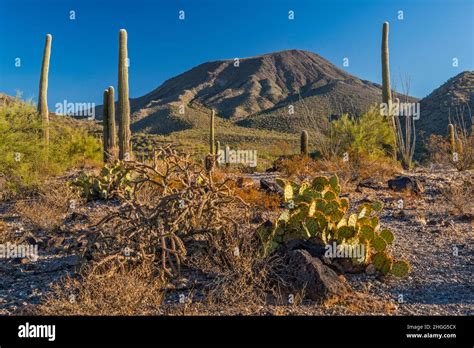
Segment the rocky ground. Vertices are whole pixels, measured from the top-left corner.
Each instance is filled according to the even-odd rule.
[[[396,192],[387,187],[387,183],[370,179],[348,194],[352,205],[357,205],[365,199],[380,199],[385,205],[381,218],[383,226],[391,228],[396,237],[392,249],[393,257],[404,257],[412,264],[412,271],[407,278],[383,277],[366,274],[346,274],[347,283],[358,296],[363,295],[367,302],[367,308],[359,304],[355,312],[347,301],[330,306],[315,305],[310,302],[279,308],[271,306],[248,310],[241,308],[230,308],[212,314],[302,314],[319,315],[352,314],[439,315],[474,315],[474,290],[472,285],[473,263],[473,244],[472,195],[458,198],[471,214],[461,213],[443,197],[442,191],[448,186],[466,180],[472,183],[474,176],[472,172],[421,169],[407,175],[418,179],[424,189],[419,195]],[[44,235],[41,231],[34,231],[29,223],[15,212],[12,205],[0,202],[0,220],[4,221],[6,228],[27,242],[39,243],[39,257],[36,261],[25,259],[0,259],[0,316],[16,313],[25,306],[40,303],[53,284],[58,282],[64,275],[74,273],[80,265],[80,258],[68,251],[68,246],[77,242],[76,233],[89,224],[94,211],[101,208],[91,204],[83,211],[70,214],[61,233],[54,237]],[[188,286],[184,285],[168,294],[165,303],[177,303],[180,293],[187,293]],[[262,178],[272,181],[274,174],[254,174],[249,177],[258,183]],[[374,310],[373,302],[381,303],[380,310]]]

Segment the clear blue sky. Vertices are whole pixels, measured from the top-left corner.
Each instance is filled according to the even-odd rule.
[[[167,79],[206,61],[251,56],[269,52],[295,48],[315,52],[342,68],[343,58],[348,56],[350,67],[344,69],[358,77],[380,83],[381,79],[380,56],[381,26],[387,19],[390,23],[390,52],[392,80],[399,78],[399,72],[411,76],[411,95],[423,97],[451,77],[465,70],[474,70],[474,0],[201,0],[0,0],[0,91],[13,95],[17,89],[23,92],[23,98],[37,98],[40,68],[45,34],[52,33],[53,39],[48,94],[50,107],[62,101],[101,103],[103,89],[117,83],[118,32],[121,27],[127,29],[129,38],[130,74],[130,97],[138,97],[154,89]],[[182,8],[185,12],[185,21],[178,20],[178,12]],[[288,21],[288,10],[295,11],[295,20]],[[404,10],[404,20],[397,20],[397,10]],[[69,20],[69,10],[76,11],[76,20]],[[459,68],[452,67],[453,56],[459,59]],[[21,58],[21,68],[14,67],[16,57]]]

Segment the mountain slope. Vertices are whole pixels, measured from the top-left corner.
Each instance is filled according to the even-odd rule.
[[[447,127],[450,122],[449,118],[453,119],[462,115],[465,124],[469,129],[472,124],[471,116],[474,111],[474,71],[464,71],[449,80],[420,101],[420,118],[416,123],[417,132],[425,138],[432,134],[447,134]]]
[[[235,66],[234,60],[226,60],[205,63],[164,82],[160,87],[141,97],[131,100],[132,120],[132,130],[162,134],[166,134],[185,129],[207,127],[210,109],[215,109],[218,116],[245,127],[260,128],[288,132],[293,132],[303,127],[312,128],[320,117],[347,112],[360,113],[381,100],[381,90],[379,85],[361,80],[338,68],[317,54],[299,50],[289,50],[240,59],[239,66]],[[309,107],[312,111],[311,122],[305,119],[304,112]],[[294,114],[290,114],[286,111],[289,105],[294,105]],[[97,116],[101,113],[97,108]],[[300,100],[305,100],[304,106]]]

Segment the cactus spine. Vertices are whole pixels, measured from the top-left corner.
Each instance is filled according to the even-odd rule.
[[[128,63],[127,40],[127,30],[121,29],[119,33],[119,58],[118,81],[118,107],[119,129],[119,160],[126,160],[131,159],[131,149],[130,140],[131,136],[130,127],[130,113],[129,96],[128,73]]]
[[[115,96],[114,89],[111,85],[108,89],[107,109],[108,111],[108,142],[107,149],[108,147],[109,156],[116,156],[117,138],[116,134],[115,117]]]
[[[108,89],[105,89],[103,93],[103,122],[102,120],[103,128],[103,154],[104,162],[107,162],[109,158],[109,123],[108,119],[109,115],[108,110],[108,93],[109,95]]]
[[[450,143],[452,153],[456,152],[456,144],[455,133],[455,129],[453,124],[449,124],[448,126],[448,130]]]
[[[308,155],[308,134],[306,130],[303,130],[301,134],[301,139],[300,150],[302,155]]]
[[[46,36],[42,65],[39,89],[39,95],[37,109],[39,113],[42,120],[43,126],[44,142],[47,147],[49,143],[49,112],[47,102],[48,77],[51,49],[52,35],[48,34]]]

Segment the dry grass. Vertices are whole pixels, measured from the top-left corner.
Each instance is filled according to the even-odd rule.
[[[256,207],[261,209],[274,211],[279,208],[280,204],[281,198],[278,194],[272,193],[268,193],[264,191],[259,190],[254,187],[250,187],[246,188],[235,188],[235,195],[239,197],[244,201],[252,206],[252,207]]]
[[[274,166],[276,170],[280,172],[284,175],[290,178],[299,177],[310,176],[316,173],[321,170],[320,163],[307,156],[295,155],[284,158],[281,158],[274,162]]]
[[[61,283],[54,285],[52,293],[48,295],[45,301],[36,307],[31,309],[35,315],[121,315],[129,316],[135,315],[155,315],[160,314],[160,308],[163,298],[164,290],[163,283],[151,273],[151,265],[143,265],[138,268],[123,270],[114,273],[109,277],[98,277],[94,275],[85,275],[80,279],[66,277]]]
[[[40,188],[38,195],[35,199],[22,201],[18,201],[15,205],[15,210],[24,218],[25,218],[35,226],[35,228],[50,232],[54,231],[62,224],[66,214],[70,208],[71,202],[79,200],[78,196],[74,194],[72,190],[68,187],[64,181],[57,181],[47,183]]]
[[[452,211],[466,217],[473,218],[474,216],[474,204],[473,200],[474,194],[474,185],[472,181],[464,180],[460,184],[454,185],[456,184],[450,185],[441,189],[441,193],[446,201],[447,201],[448,205],[452,207]]]

